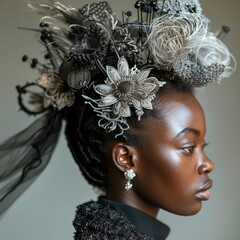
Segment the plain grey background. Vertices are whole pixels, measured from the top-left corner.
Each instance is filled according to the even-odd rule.
[[[240,146],[239,142],[240,134],[240,93],[239,68],[231,78],[198,91],[197,97],[205,109],[208,130],[206,139],[210,144],[206,151],[217,167],[211,175],[214,181],[211,199],[203,205],[203,209],[199,214],[189,217],[184,217],[161,211],[157,217],[171,227],[171,234],[168,240],[240,240],[240,186],[240,161],[239,156]],[[0,240],[68,240],[72,239],[74,230],[72,226],[76,206],[81,203],[90,199],[96,199],[97,195],[82,177],[70,154],[65,141],[63,133],[50,163],[48,167],[38,179],[16,202],[0,219]],[[0,7],[0,69],[1,73],[0,98],[0,141],[28,126],[35,119],[18,111],[17,96],[15,88],[16,84],[24,84],[28,81],[33,81],[37,76],[37,72],[29,69],[28,64],[21,63],[21,57],[25,53],[33,57],[41,56],[41,46],[36,41],[37,37],[35,33],[17,30],[17,26],[30,27],[37,27],[39,17],[27,9],[25,1],[9,0],[1,0]],[[231,32],[223,39],[239,62],[240,57],[240,2],[235,0],[201,0],[204,13],[212,20],[211,29],[214,33],[223,25],[231,26]],[[115,12],[121,17],[120,9],[129,10],[136,1],[132,0],[123,0],[119,1],[111,0],[110,2]],[[66,0],[63,3],[78,7],[94,1]]]

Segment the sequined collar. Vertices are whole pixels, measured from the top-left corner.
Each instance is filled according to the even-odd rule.
[[[137,209],[127,205],[101,197],[100,197],[98,201],[102,205],[114,208],[117,211],[129,221],[138,229],[142,232],[149,235],[151,237],[155,240],[165,240],[169,234],[170,230],[170,228],[166,225],[156,219]]]

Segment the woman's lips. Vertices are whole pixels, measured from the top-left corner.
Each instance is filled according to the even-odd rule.
[[[205,201],[209,199],[210,197],[210,192],[208,190],[212,187],[213,183],[212,180],[208,180],[200,189],[195,195],[197,199]]]

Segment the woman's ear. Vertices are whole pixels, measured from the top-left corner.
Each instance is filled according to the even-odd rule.
[[[115,165],[120,171],[124,172],[129,169],[133,169],[135,172],[137,168],[137,162],[138,156],[136,147],[130,146],[120,142],[115,145],[112,150],[112,159]]]

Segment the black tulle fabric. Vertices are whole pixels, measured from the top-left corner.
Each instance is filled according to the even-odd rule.
[[[62,120],[61,112],[52,111],[43,115],[34,122],[27,128],[9,139],[0,145],[0,214],[4,212],[31,184],[47,166],[57,142],[61,128]]]

